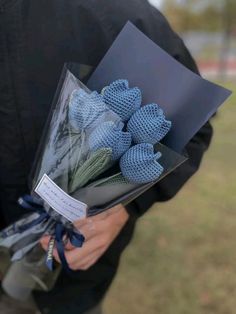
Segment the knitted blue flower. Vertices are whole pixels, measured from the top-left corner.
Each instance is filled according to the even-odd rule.
[[[129,121],[127,126],[127,130],[132,134],[132,138],[135,143],[146,143],[155,144],[161,140],[169,131],[171,127],[171,121],[166,120],[162,109],[156,104],[151,104],[144,106],[134,113]]]
[[[146,143],[142,143],[132,147],[121,157],[120,161],[120,165],[121,171],[124,177],[129,181],[133,183],[142,184],[152,182],[158,179],[161,175],[164,169],[157,161],[161,156],[160,152],[154,154],[154,149],[153,145]]]
[[[105,112],[109,110],[109,109],[104,102],[102,96],[96,92],[89,94],[82,89],[78,89],[80,90],[76,90],[72,93],[69,105],[69,112],[68,114],[70,123],[76,131],[80,131],[84,129],[89,128],[96,120],[100,116]]]
[[[123,132],[122,130],[124,126],[123,123],[116,124],[112,121],[108,121],[103,123],[94,130],[91,134],[89,140],[89,146],[92,152],[102,148],[111,148],[112,150],[112,158],[113,160],[117,160],[128,150],[131,145],[131,134],[128,132]]]
[[[109,106],[109,108],[119,115],[124,122],[128,121],[134,112],[140,108],[142,100],[142,97],[140,89],[136,87],[132,88],[129,88],[129,84],[127,80],[117,80],[104,89],[103,95],[105,103]]]

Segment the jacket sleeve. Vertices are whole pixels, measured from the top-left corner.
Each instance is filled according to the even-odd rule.
[[[192,71],[199,74],[197,66],[189,52],[180,38],[171,28],[164,16],[157,10],[153,7],[145,0],[121,0],[117,3],[105,1],[104,5],[102,5],[103,0],[101,0],[101,5],[95,14],[100,21],[106,40],[107,49],[112,43],[125,24],[129,20],[134,24],[151,39],[177,60]],[[156,185],[146,192],[127,207],[129,212],[138,216],[143,214],[156,202],[166,201],[174,197],[177,193],[194,173],[198,170],[203,156],[211,141],[213,131],[209,122],[204,125],[188,144],[185,149],[189,157],[188,161],[162,180]]]

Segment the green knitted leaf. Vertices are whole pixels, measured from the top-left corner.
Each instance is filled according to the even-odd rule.
[[[90,181],[94,179],[99,175],[109,168],[112,162],[112,149],[108,148],[103,148],[99,150],[95,152],[94,152],[88,160],[84,162],[82,166],[78,168],[70,182],[69,191],[70,194],[77,190],[77,189],[82,187],[84,186]]]

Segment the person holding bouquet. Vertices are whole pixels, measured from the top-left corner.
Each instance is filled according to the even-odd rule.
[[[2,228],[20,218],[26,211],[16,203],[19,197],[29,192],[27,181],[37,148],[64,62],[71,61],[96,67],[124,25],[129,20],[174,58],[194,72],[199,74],[196,64],[182,41],[173,31],[163,15],[145,0],[96,1],[92,0],[83,1],[77,0],[43,0],[39,1],[17,0],[0,0],[0,196],[0,224]],[[95,313],[95,309],[101,302],[117,271],[121,254],[132,239],[136,222],[155,202],[166,201],[174,197],[184,184],[199,168],[203,155],[210,143],[212,135],[212,127],[208,122],[194,137],[185,148],[189,158],[187,162],[128,206],[126,208],[120,205],[94,217],[79,221],[76,225],[85,237],[85,245],[79,249],[69,244],[66,248],[66,255],[70,268],[76,272],[73,278],[62,272],[53,290],[47,293],[41,292],[34,293],[35,301],[42,314],[87,313]],[[47,249],[49,238],[43,236],[41,243],[43,248]],[[54,250],[54,258],[59,261],[57,254]]]

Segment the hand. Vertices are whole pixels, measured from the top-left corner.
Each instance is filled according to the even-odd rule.
[[[82,248],[77,248],[73,247],[70,243],[66,246],[65,251],[65,255],[70,268],[73,270],[86,270],[96,263],[98,259],[102,256],[112,243],[119,234],[122,229],[127,221],[129,216],[126,210],[122,205],[118,205],[105,212],[93,217],[78,221],[74,223],[75,227],[83,234],[85,238],[85,242]],[[47,250],[50,237],[46,236],[41,239],[41,244],[44,249]],[[56,249],[54,249],[54,257],[60,264],[60,260]]]

